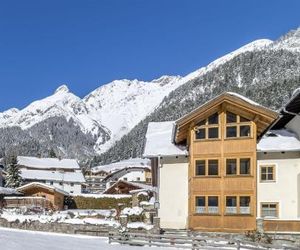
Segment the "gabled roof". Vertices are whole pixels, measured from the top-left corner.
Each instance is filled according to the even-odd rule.
[[[298,138],[297,139],[297,135],[285,129],[280,129],[282,130],[271,130],[264,135],[260,141],[257,146],[257,151],[268,152],[274,152],[293,151],[300,151],[300,142]]]
[[[272,129],[281,129],[285,127],[296,115],[300,113],[300,88],[295,90],[292,97],[289,101],[280,111],[281,116],[280,117],[272,127]]]
[[[116,171],[107,175],[107,176],[101,181],[106,182],[112,179],[118,178],[118,179],[123,176],[129,173],[134,172],[146,171],[150,171],[150,167],[131,167],[127,168],[124,168]]]
[[[42,158],[32,157],[22,156],[18,156],[17,158],[19,167],[20,166],[24,166],[29,168],[46,169],[80,169],[80,167],[75,159],[68,159],[48,158]]]
[[[220,95],[212,99],[207,102],[176,121],[176,125],[177,127],[175,135],[175,142],[179,143],[187,138],[187,134],[189,130],[191,123],[196,123],[205,118],[211,114],[217,111],[222,105],[227,106],[225,105],[235,106],[239,112],[245,112],[252,113],[252,120],[256,119],[255,120],[257,127],[257,134],[259,139],[263,134],[274,121],[278,116],[277,112],[263,106],[243,96],[235,93],[229,92],[225,92]]]
[[[163,156],[172,156],[187,155],[186,147],[173,144],[173,134],[175,127],[175,122],[171,121],[172,122],[149,122],[146,137],[146,142],[143,157],[155,157],[160,155]]]
[[[130,182],[123,180],[119,180],[110,187],[103,192],[103,194],[109,194],[113,192],[114,188],[118,187],[120,185],[124,185],[130,187],[131,190],[136,190],[151,191],[155,191],[155,188],[152,186],[140,183]]]
[[[84,183],[85,181],[84,177],[81,171],[69,172],[63,172],[47,170],[38,170],[32,169],[34,170],[28,169],[22,169],[21,171],[21,175],[22,179],[33,180],[47,180],[54,181],[69,182],[80,183]]]
[[[126,168],[134,168],[138,167],[142,168],[146,168],[150,169],[150,161],[149,159],[136,158],[132,158],[112,163],[106,165],[96,166],[92,168],[91,167],[91,172],[94,173],[104,172],[109,174],[123,169]]]
[[[10,188],[0,187],[0,195],[20,195],[20,194],[16,189]]]
[[[70,194],[65,191],[60,189],[59,189],[53,186],[42,183],[37,182],[33,182],[29,183],[18,188],[16,190],[20,192],[24,192],[26,190],[31,188],[35,188],[37,187],[49,190],[55,192],[60,193],[64,195],[68,195]]]

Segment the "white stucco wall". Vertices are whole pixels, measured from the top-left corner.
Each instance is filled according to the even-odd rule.
[[[123,179],[127,178],[127,181],[131,182],[131,181],[135,182],[136,181],[144,182],[146,181],[145,176],[145,172],[143,171],[133,171],[131,172],[130,172],[126,174],[120,178],[118,179],[121,180],[125,180]],[[139,177],[139,181],[138,179]]]
[[[162,163],[162,166],[159,170],[159,197],[160,207],[158,211],[159,216],[161,221],[161,228],[183,229],[187,228],[188,212],[188,163],[178,163],[177,162],[166,164]]]
[[[61,183],[64,185],[60,185],[60,182],[53,181],[53,183],[50,181],[46,181],[46,184],[51,185],[62,190],[67,192],[71,194],[80,194],[82,190],[81,189],[81,184],[79,183],[73,183],[73,187],[71,184],[72,183],[65,182]]]
[[[261,202],[279,202],[279,220],[291,220],[300,219],[300,158],[291,158],[289,159],[259,159],[257,165],[258,169],[257,190],[257,214],[260,218],[261,208]],[[276,178],[275,182],[260,182],[260,170],[259,166],[263,164],[276,164]]]

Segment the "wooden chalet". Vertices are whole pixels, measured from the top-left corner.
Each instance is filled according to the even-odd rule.
[[[258,141],[269,127],[278,117],[277,113],[235,93],[225,92],[196,109],[173,123],[172,138],[167,139],[174,142],[168,146],[164,151],[163,147],[155,153],[152,148],[158,147],[154,145],[147,145],[151,140],[151,134],[147,135],[146,151],[144,153],[145,158],[149,155],[156,170],[156,182],[159,187],[159,198],[160,206],[158,213],[161,218],[162,227],[171,228],[188,228],[193,230],[214,231],[227,231],[231,232],[252,230],[256,229],[256,200],[257,193],[256,180],[257,176],[256,169],[256,146]],[[187,153],[177,146],[182,145],[186,146]],[[176,194],[175,198],[172,194]]]
[[[64,197],[69,195],[67,192],[46,184],[37,182],[34,182],[27,184],[16,189],[25,196],[23,197],[15,197],[15,199],[12,197],[6,200],[8,206],[13,206],[17,207],[19,206],[36,207],[40,207],[45,209],[54,210],[63,210],[64,206]]]
[[[133,191],[135,190],[148,191],[153,191],[153,187],[145,184],[139,183],[130,182],[122,180],[120,180],[118,181],[106,190],[105,191],[103,194],[130,194],[132,190]]]

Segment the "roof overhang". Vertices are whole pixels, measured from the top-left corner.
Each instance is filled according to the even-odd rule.
[[[52,186],[42,183],[36,182],[32,182],[30,183],[29,183],[17,188],[16,190],[19,192],[23,192],[29,189],[34,188],[40,188],[48,190],[54,192],[60,193],[64,195],[68,195],[70,194],[65,191]]]
[[[244,97],[237,94],[228,92],[225,92],[220,95],[214,98],[197,108],[192,111],[188,114],[179,119],[175,122],[177,128],[174,134],[174,139],[175,143],[179,143],[187,139],[190,127],[204,119],[211,114],[221,109],[225,109],[228,107],[235,107],[237,112],[243,115],[251,120],[254,120],[257,125],[257,135],[259,139],[262,135],[278,117],[278,113],[268,108],[262,106]]]

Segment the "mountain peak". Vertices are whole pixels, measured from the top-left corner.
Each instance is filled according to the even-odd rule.
[[[69,87],[68,89],[67,85],[64,84],[62,85],[56,89],[55,94],[58,93],[68,93],[69,91]]]

